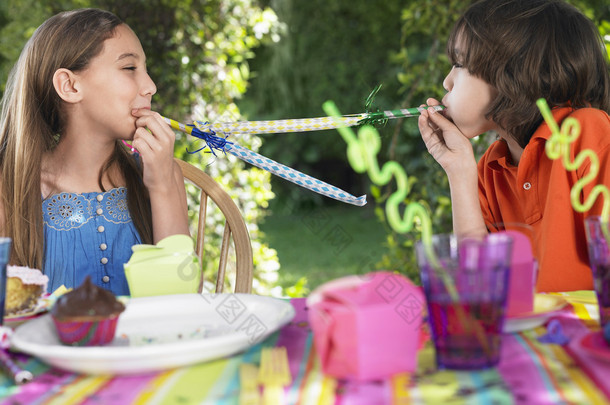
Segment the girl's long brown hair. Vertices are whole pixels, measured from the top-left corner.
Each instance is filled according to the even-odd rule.
[[[44,153],[52,149],[56,143],[56,137],[61,134],[64,121],[62,117],[62,103],[53,86],[52,79],[55,71],[61,67],[76,71],[86,69],[90,61],[102,51],[104,41],[112,36],[122,21],[112,13],[96,9],[81,9],[57,14],[46,21],[37,29],[25,46],[8,79],[2,103],[0,122],[0,187],[2,207],[1,234],[13,238],[12,263],[42,269],[44,251],[41,186],[41,162]],[[100,185],[103,173],[116,163],[123,174],[127,188],[128,206],[135,225],[144,243],[152,243],[152,223],[148,193],[142,181],[141,169],[118,141],[114,153],[100,171],[99,179]]]
[[[577,9],[561,0],[482,0],[471,6],[457,22],[448,41],[448,53],[452,63],[459,63],[472,74],[483,79],[499,91],[486,116],[502,127],[517,140],[521,147],[525,147],[536,129],[542,123],[542,117],[535,103],[538,98],[545,98],[550,107],[569,106],[575,108],[594,107],[610,113],[610,81],[603,40],[596,26]]]

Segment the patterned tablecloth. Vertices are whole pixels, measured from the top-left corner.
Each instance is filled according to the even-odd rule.
[[[582,348],[579,342],[582,336],[598,328],[596,302],[591,294],[577,295],[566,295],[571,305],[552,317],[571,341],[565,345],[541,343],[538,338],[548,332],[545,326],[506,336],[503,344],[500,364],[497,368],[473,372],[437,371],[434,364],[434,353],[429,344],[419,352],[418,371],[413,374],[399,374],[387,380],[367,383],[356,383],[336,380],[323,374],[312,341],[304,298],[291,301],[297,312],[293,321],[261,343],[238,355],[228,358],[167,371],[137,376],[96,376],[80,375],[49,367],[35,359],[24,355],[16,355],[19,364],[34,373],[35,379],[26,385],[15,387],[5,377],[0,377],[0,399],[5,404],[237,404],[239,391],[239,365],[244,362],[259,364],[262,346],[286,346],[288,353],[293,381],[291,386],[286,388],[286,403],[293,404],[458,404],[494,403],[541,404],[573,403],[580,404],[610,403],[610,348],[608,356],[593,356]]]

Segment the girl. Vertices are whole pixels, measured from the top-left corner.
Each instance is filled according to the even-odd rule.
[[[594,24],[573,7],[559,0],[483,0],[470,7],[458,21],[448,41],[448,53],[453,67],[443,83],[447,93],[441,101],[447,108],[444,113],[424,112],[419,119],[419,129],[428,150],[445,171],[449,179],[453,210],[454,233],[475,236],[504,228],[500,224],[526,224],[531,226],[534,251],[539,263],[537,291],[561,291],[593,288],[583,221],[585,216],[601,213],[601,199],[586,214],[574,211],[570,202],[570,191],[575,182],[589,172],[589,161],[575,171],[566,171],[561,160],[550,160],[545,153],[545,143],[551,134],[535,104],[537,99],[545,97],[559,125],[567,117],[577,118],[582,126],[580,138],[571,146],[572,159],[583,149],[592,149],[600,157],[600,171],[596,181],[585,187],[583,201],[595,183],[610,185],[610,81],[603,42]],[[477,164],[469,140],[489,130],[496,131],[500,138],[491,145]],[[430,98],[427,105],[438,105],[439,101]]]
[[[0,231],[13,239],[11,263],[42,269],[49,277],[49,290],[62,286],[77,287],[88,274],[96,284],[121,296],[129,293],[122,265],[129,260],[133,244],[154,243],[171,234],[189,234],[184,181],[179,167],[173,160],[174,134],[158,113],[151,111],[151,99],[157,88],[146,72],[145,54],[135,34],[112,13],[96,9],[83,9],[58,14],[41,25],[27,43],[9,77],[3,99],[0,126],[0,178],[1,184]],[[122,140],[131,140],[138,154],[132,155],[122,144]]]

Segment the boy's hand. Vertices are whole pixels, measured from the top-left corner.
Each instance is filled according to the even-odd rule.
[[[418,120],[418,124],[422,138],[429,152],[433,157],[443,168],[447,174],[461,170],[466,165],[476,164],[472,147],[470,141],[458,128],[452,121],[439,112],[433,109],[429,109],[422,112]],[[427,106],[441,105],[436,99],[427,99]]]

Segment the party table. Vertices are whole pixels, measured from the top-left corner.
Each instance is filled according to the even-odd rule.
[[[417,372],[397,374],[385,380],[362,383],[337,380],[322,373],[319,359],[316,353],[308,320],[306,303],[304,299],[291,299],[296,314],[292,321],[260,343],[239,354],[230,357],[185,367],[139,375],[81,375],[48,366],[36,359],[23,354],[15,354],[18,365],[34,373],[34,380],[22,386],[15,386],[4,376],[0,377],[0,396],[2,404],[238,404],[240,391],[239,374],[240,363],[259,364],[262,347],[285,346],[288,353],[292,382],[285,390],[285,403],[290,404],[405,404],[478,403],[555,404],[559,403],[600,404],[610,402],[610,354],[595,357],[581,346],[582,337],[599,328],[597,320],[597,310],[593,294],[564,295],[570,304],[547,320],[560,327],[563,335],[569,339],[568,344],[544,343],[539,338],[547,334],[546,326],[506,335],[503,344],[500,364],[495,368],[482,371],[438,371],[434,362],[434,351],[429,341],[419,352]]]

